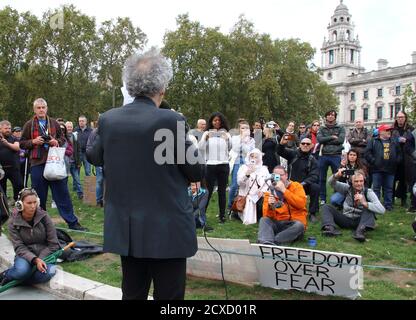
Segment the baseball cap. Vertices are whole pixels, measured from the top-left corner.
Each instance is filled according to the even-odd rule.
[[[381,125],[378,129],[379,133],[385,131],[390,131],[394,129],[394,128],[389,125]]]

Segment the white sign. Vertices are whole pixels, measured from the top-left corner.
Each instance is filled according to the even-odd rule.
[[[251,246],[248,240],[217,239],[213,238],[208,238],[212,246],[221,252],[224,270],[224,274],[226,281],[248,285],[253,285],[258,282],[258,274],[255,260],[251,255]],[[204,238],[198,236],[198,251],[195,256],[187,260],[187,273],[194,276],[209,279],[222,280],[221,264],[220,256],[208,244]],[[235,252],[241,254],[231,254]]]
[[[266,245],[252,244],[253,254],[260,255],[256,260],[259,276],[261,286],[279,289],[304,291],[324,295],[329,295],[340,296],[353,299],[360,296],[358,289],[362,289],[363,274],[361,264],[362,259],[361,256],[351,255],[340,253],[327,252],[296,248],[271,246]]]

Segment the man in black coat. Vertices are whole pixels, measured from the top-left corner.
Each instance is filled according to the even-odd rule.
[[[284,135],[277,148],[278,155],[284,158],[288,161],[288,175],[290,180],[301,183],[304,188],[306,194],[310,196],[309,213],[309,218],[310,222],[315,223],[317,219],[316,215],[319,210],[319,193],[320,189],[319,182],[319,173],[318,162],[312,154],[311,151],[313,147],[312,142],[309,138],[301,139],[300,148],[296,150],[292,150],[286,147],[288,141]]]
[[[391,131],[394,129],[388,125],[383,125],[378,128],[379,132],[379,138],[375,138],[368,144],[365,152],[366,160],[372,168],[373,190],[381,201],[381,188],[383,188],[384,206],[388,212],[393,210],[393,192],[395,175],[397,168],[403,157],[399,144],[391,137]]]
[[[189,183],[202,180],[203,162],[198,158],[198,152],[186,134],[184,118],[179,114],[170,110],[159,109],[168,83],[172,77],[172,69],[167,60],[153,49],[141,55],[134,55],[126,61],[123,75],[129,95],[136,98],[133,102],[122,107],[110,110],[100,116],[98,134],[92,149],[87,151],[88,160],[96,166],[104,166],[106,175],[105,184],[106,191],[104,205],[105,218],[104,227],[104,251],[121,255],[123,279],[122,288],[123,300],[147,299],[152,279],[154,284],[153,298],[159,300],[183,299],[185,292],[186,270],[186,258],[193,256],[197,250],[197,240],[192,204],[188,194]]]

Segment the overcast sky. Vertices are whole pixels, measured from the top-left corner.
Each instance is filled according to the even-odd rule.
[[[152,0],[148,1],[120,0],[115,1],[89,0],[39,0],[35,1],[19,0],[0,0],[0,8],[8,5],[20,11],[30,11],[40,17],[42,13],[50,9],[56,8],[63,4],[74,4],[79,10],[88,15],[95,16],[98,22],[118,17],[129,17],[148,37],[150,46],[155,45],[161,47],[164,33],[168,30],[174,30],[176,26],[176,17],[180,14],[189,13],[191,20],[196,20],[206,27],[220,27],[222,32],[228,33],[237,20],[240,14],[244,14],[248,20],[253,22],[257,31],[261,33],[268,33],[274,38],[297,38],[310,43],[317,51],[315,58],[315,63],[320,66],[320,49],[324,38],[327,34],[327,26],[336,7],[341,2],[337,0],[211,0],[207,1],[195,0]],[[411,62],[411,53],[416,50],[416,20],[414,16],[416,9],[416,0],[344,0],[356,25],[355,33],[359,35],[362,47],[362,66],[368,71],[378,68],[376,62],[380,57],[388,60],[390,66],[397,66],[406,64]]]

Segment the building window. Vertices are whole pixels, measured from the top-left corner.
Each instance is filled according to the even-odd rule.
[[[368,121],[369,117],[369,110],[368,108],[364,108],[363,111],[363,119],[364,121]]]
[[[383,96],[383,89],[381,88],[379,89],[378,89],[377,93],[378,91],[377,96],[378,98],[382,98]]]
[[[401,111],[401,102],[396,102],[395,105],[395,112],[394,117],[396,117],[397,113]]]
[[[364,94],[363,98],[367,100],[368,100],[369,92],[368,90],[364,90]]]
[[[356,101],[355,92],[352,92],[351,95],[351,101]]]
[[[328,80],[332,80],[333,76],[331,72],[329,72],[327,76]]]
[[[390,104],[390,119],[394,119],[395,115],[394,114],[394,105],[392,104]]]
[[[330,50],[329,53],[329,64],[333,64],[334,62],[334,50]]]
[[[355,50],[353,49],[351,49],[351,56],[350,63],[353,64],[354,64],[354,58]],[[349,34],[348,35],[349,37]]]
[[[383,106],[379,106],[378,108],[377,106],[377,120],[382,120],[383,118]]]
[[[355,121],[355,110],[350,110],[350,121],[353,122]]]
[[[396,95],[401,95],[401,86],[396,86],[395,91]]]

